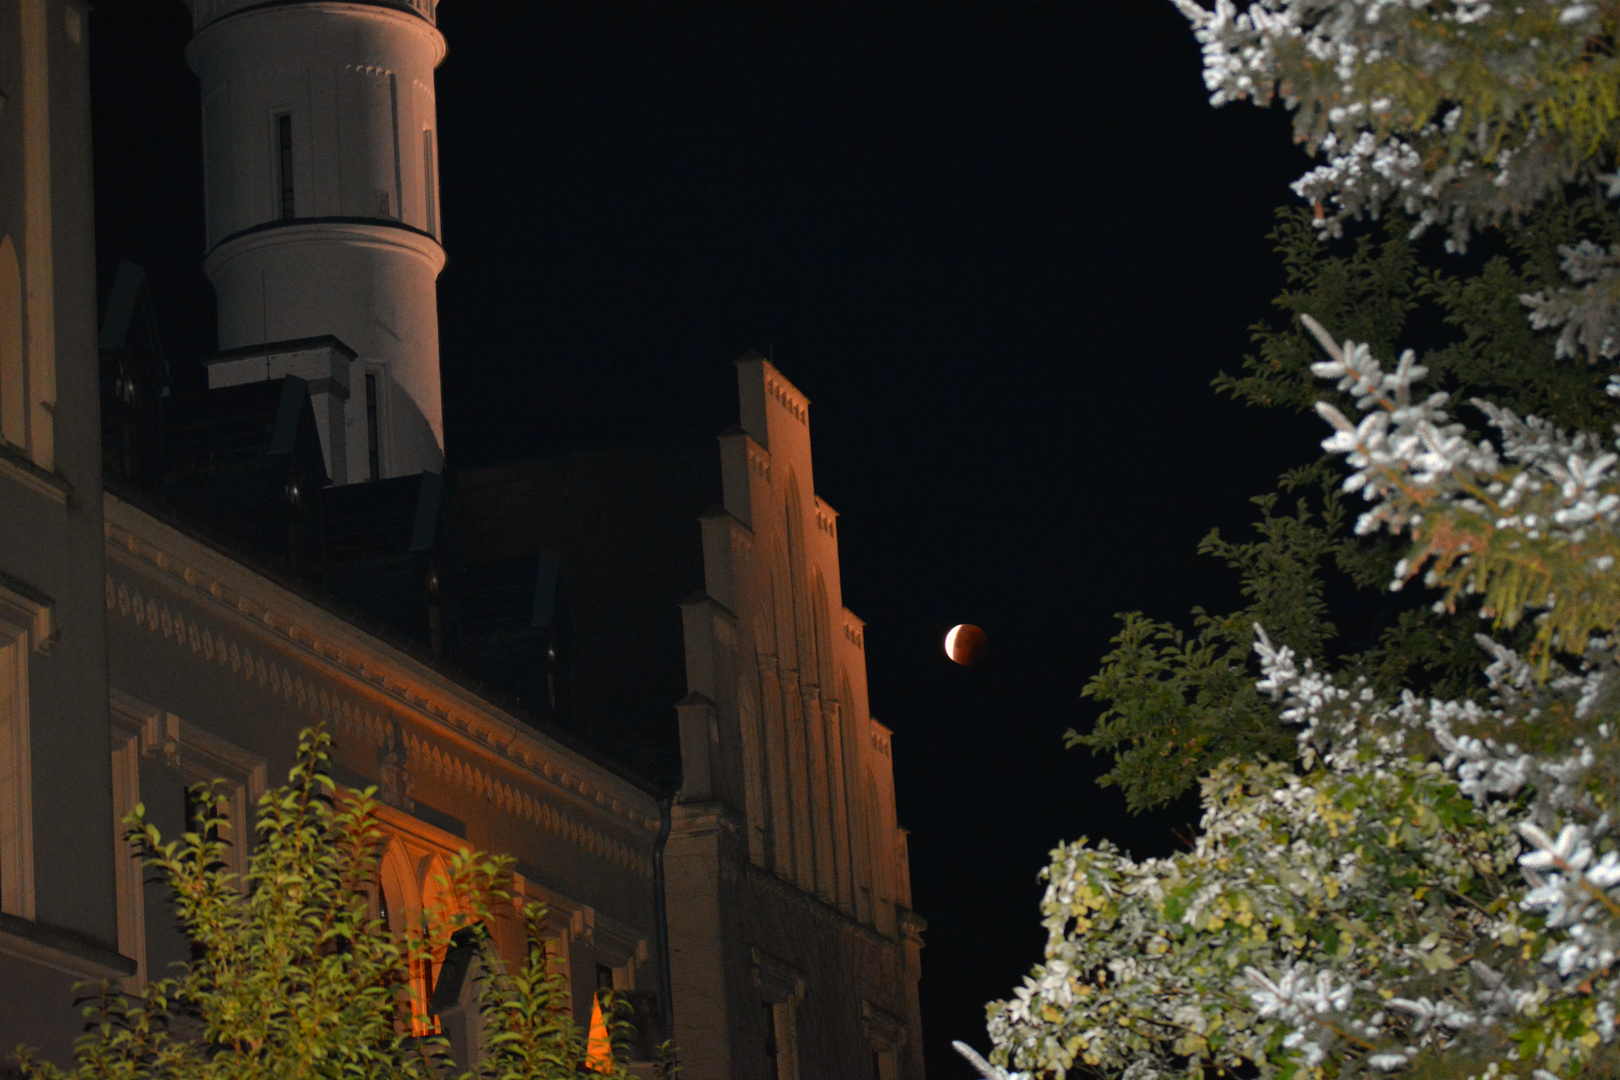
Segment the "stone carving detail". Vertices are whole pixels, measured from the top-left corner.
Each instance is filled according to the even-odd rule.
[[[413,781],[400,754],[396,750],[380,747],[377,754],[379,783],[378,795],[382,802],[408,813],[414,812],[415,806]]]

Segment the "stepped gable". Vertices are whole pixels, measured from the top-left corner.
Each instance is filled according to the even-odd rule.
[[[720,499],[721,471],[715,438],[707,434],[593,449],[460,473],[451,489],[452,542],[467,581],[493,599],[505,574],[510,605],[519,602],[517,590],[531,587],[537,615],[544,599],[548,566],[555,565],[553,640],[559,651],[561,681],[557,691],[567,727],[655,783],[672,784],[679,778],[679,743],[674,706],[687,691],[680,602],[705,583],[699,515]],[[462,626],[469,667],[479,671],[477,637]],[[500,677],[500,663],[489,657],[490,678]],[[463,617],[472,610],[463,596]]]

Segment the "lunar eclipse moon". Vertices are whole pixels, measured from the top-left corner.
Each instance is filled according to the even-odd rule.
[[[988,648],[988,640],[983,630],[973,624],[959,624],[951,629],[944,638],[944,650],[951,660],[962,666],[972,666],[984,659]]]

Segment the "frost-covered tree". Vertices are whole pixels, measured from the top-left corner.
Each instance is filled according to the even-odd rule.
[[[1612,169],[1620,136],[1620,58],[1615,55],[1620,2],[1607,0],[1254,0],[1241,9],[1231,0],[1217,0],[1213,11],[1192,0],[1173,0],[1192,24],[1204,51],[1205,79],[1215,105],[1246,99],[1265,104],[1277,98],[1294,111],[1295,137],[1325,161],[1302,176],[1294,189],[1314,205],[1323,230],[1336,232],[1345,220],[1399,208],[1416,219],[1416,229],[1443,226],[1453,247],[1463,247],[1477,228],[1514,219],[1573,182],[1592,181]],[[1561,326],[1560,351],[1609,358],[1620,355],[1620,248],[1578,243],[1564,253],[1569,285],[1529,298],[1540,326]],[[1609,175],[1610,193],[1620,196],[1620,179]]]
[[[1134,860],[1108,845],[1080,841],[1056,851],[1042,908],[1049,935],[1046,957],[1012,998],[990,1008],[997,1063],[1040,1074],[1087,1068],[1141,1078],[1251,1065],[1267,1077],[1341,1077],[1402,1070],[1420,1076],[1610,1077],[1620,1070],[1614,1023],[1620,996],[1620,846],[1610,830],[1620,785],[1620,666],[1612,636],[1620,617],[1612,550],[1620,541],[1620,481],[1612,452],[1486,403],[1500,442],[1473,442],[1447,412],[1445,394],[1413,395],[1425,372],[1410,353],[1386,373],[1363,345],[1330,342],[1330,358],[1317,368],[1355,395],[1361,407],[1355,421],[1324,405],[1337,431],[1324,445],[1353,466],[1346,486],[1372,500],[1357,530],[1392,530],[1412,541],[1401,578],[1424,571],[1442,599],[1472,588],[1504,626],[1529,617],[1535,629],[1524,657],[1486,636],[1488,702],[1380,697],[1364,678],[1326,675],[1256,628],[1263,675],[1256,689],[1278,705],[1277,720],[1298,730],[1299,765],[1230,761],[1204,779],[1201,831],[1192,850],[1166,859]]]
[[[1400,550],[1392,537],[1375,543],[1352,534],[1353,514],[1326,459],[1285,474],[1278,491],[1254,500],[1260,513],[1249,538],[1209,533],[1199,550],[1227,564],[1237,575],[1244,601],[1233,610],[1197,609],[1190,628],[1136,611],[1121,617],[1124,625],[1084,693],[1103,706],[1098,722],[1069,741],[1115,757],[1103,783],[1119,786],[1132,810],[1152,808],[1196,787],[1197,777],[1228,757],[1290,757],[1291,741],[1253,685],[1250,627],[1258,621],[1305,658],[1365,674],[1380,692],[1394,694],[1404,687],[1449,698],[1483,693],[1469,622],[1437,616],[1408,593],[1389,594],[1386,585]],[[1324,243],[1308,212],[1282,211],[1273,238],[1286,270],[1287,287],[1274,303],[1284,319],[1254,324],[1255,349],[1238,374],[1219,377],[1216,388],[1251,406],[1309,412],[1321,397],[1346,410],[1354,403],[1310,374],[1317,350],[1298,317],[1310,311],[1386,355],[1416,329],[1429,343],[1418,355],[1435,379],[1462,397],[1483,397],[1576,430],[1601,431],[1620,418],[1620,406],[1605,393],[1605,369],[1557,357],[1554,334],[1531,327],[1520,296],[1561,283],[1559,248],[1584,240],[1620,243],[1620,217],[1600,191],[1557,196],[1493,238],[1498,253],[1467,266],[1408,237],[1407,219],[1395,214],[1353,240]],[[1354,598],[1347,641],[1341,630],[1345,602]],[[1483,430],[1483,418],[1468,410],[1463,418]]]
[[[1322,504],[1342,517],[1347,496],[1367,500],[1353,530],[1367,546],[1335,551],[1398,592],[1419,579],[1429,591],[1428,623],[1474,638],[1484,667],[1479,693],[1421,694],[1397,676],[1411,666],[1353,656],[1336,669],[1308,656],[1332,630],[1319,612],[1241,629],[1235,618],[1205,620],[1227,650],[1207,660],[1151,632],[1118,640],[1140,651],[1133,670],[1173,684],[1163,700],[1171,725],[1239,699],[1251,732],[1292,731],[1297,751],[1282,761],[1258,760],[1255,746],[1216,765],[1202,781],[1203,819],[1192,849],[1165,859],[1134,860],[1106,843],[1064,845],[1046,872],[1047,957],[1010,999],[990,1006],[991,1076],[1091,1071],[1137,1079],[1236,1068],[1284,1078],[1384,1075],[1552,1080],[1619,1076],[1620,842],[1612,831],[1620,789],[1620,494],[1613,417],[1589,383],[1616,354],[1617,264],[1611,209],[1581,194],[1601,178],[1614,198],[1620,182],[1606,175],[1620,141],[1614,3],[1458,0],[1257,0],[1242,11],[1222,0],[1214,11],[1177,0],[1201,39],[1214,101],[1278,97],[1297,110],[1297,134],[1326,160],[1297,186],[1315,205],[1312,229],[1329,237],[1356,216],[1405,213],[1409,237],[1442,225],[1454,250],[1484,225],[1525,229],[1580,204],[1609,246],[1588,237],[1560,244],[1543,286],[1515,296],[1528,312],[1509,319],[1488,273],[1459,289],[1434,276],[1426,284],[1474,324],[1461,342],[1475,386],[1488,382],[1492,355],[1520,364],[1539,348],[1570,367],[1575,395],[1509,377],[1500,392],[1470,399],[1494,437],[1466,427],[1412,350],[1388,371],[1374,357],[1394,341],[1367,342],[1401,320],[1354,305],[1324,314],[1361,335],[1342,342],[1302,317],[1320,350],[1311,374],[1335,383],[1316,408],[1335,430],[1323,449],[1349,464],[1349,477]],[[1238,632],[1250,631],[1262,676],[1243,692],[1216,687],[1214,675],[1233,682]],[[1286,365],[1258,365],[1227,387],[1245,395],[1291,389]],[[1123,680],[1098,696],[1136,695],[1137,721],[1153,720],[1152,679]],[[1159,776],[1125,757],[1121,776],[1149,793]],[[1320,563],[1314,532],[1291,549]],[[1241,570],[1280,546],[1267,535]],[[1480,310],[1478,284],[1498,299]]]
[[[1322,187],[1320,169],[1300,181],[1316,212],[1286,211],[1274,236],[1289,279],[1277,305],[1288,321],[1254,327],[1257,348],[1239,376],[1217,379],[1217,388],[1253,405],[1303,410],[1324,394],[1310,376],[1312,346],[1297,320],[1306,311],[1387,356],[1417,327],[1428,344],[1419,357],[1446,387],[1465,397],[1479,396],[1572,429],[1597,432],[1615,421],[1615,402],[1603,394],[1603,366],[1568,359],[1601,360],[1620,280],[1597,264],[1620,249],[1620,220],[1610,199],[1615,146],[1613,33],[1616,5],[1533,5],[1509,6],[1373,0],[1272,1],[1211,10],[1180,0],[1206,50],[1206,77],[1215,101],[1279,99],[1296,109],[1296,133],[1342,180]],[[1116,758],[1103,783],[1120,785],[1133,811],[1154,807],[1190,789],[1198,776],[1229,756],[1288,755],[1287,745],[1246,675],[1249,625],[1261,621],[1304,656],[1364,673],[1382,693],[1412,688],[1449,697],[1481,694],[1470,628],[1397,598],[1357,600],[1353,642],[1339,639],[1340,619],[1326,597],[1347,585],[1378,594],[1398,553],[1392,544],[1358,542],[1348,535],[1346,509],[1319,464],[1285,474],[1277,492],[1256,500],[1260,513],[1252,539],[1209,535],[1200,548],[1238,572],[1245,604],[1225,613],[1196,609],[1191,628],[1132,612],[1085,693],[1104,706],[1097,724],[1069,740]],[[1399,138],[1422,150],[1414,170],[1369,187],[1334,147]],[[1417,238],[1443,220],[1456,242],[1495,222],[1487,260],[1460,267]],[[1475,189],[1458,178],[1515,161],[1528,185],[1510,202],[1493,201],[1503,188]],[[1433,119],[1467,116],[1472,137],[1432,130]],[[1421,190],[1443,199],[1462,216],[1436,217]],[[1550,157],[1520,153],[1531,142],[1563,147]],[[1352,242],[1322,243],[1348,228],[1361,234]],[[1558,304],[1581,318],[1557,322]]]
[[[166,842],[138,808],[126,823],[148,866],[168,884],[180,925],[194,944],[194,958],[175,976],[152,980],[136,995],[107,984],[91,987],[85,1032],[75,1044],[75,1066],[67,1071],[21,1050],[21,1073],[31,1080],[305,1080],[345,1077],[386,1080],[576,1080],[587,1057],[586,1036],[573,1021],[567,979],[549,960],[540,938],[544,910],[530,905],[521,913],[534,946],[520,965],[507,967],[478,928],[491,922],[496,905],[509,904],[507,861],[464,852],[452,860],[444,890],[455,906],[425,913],[420,924],[396,935],[372,907],[383,837],[371,792],[339,792],[325,771],[329,738],[319,730],[302,734],[298,761],[286,785],[264,793],[257,806],[257,840],[243,881],[225,868],[231,823],[209,814],[206,784],[199,792],[200,817],[183,837]],[[482,1055],[466,1072],[455,1064],[445,1037],[420,1031],[424,1002],[412,1002],[410,974],[458,932],[471,933],[484,949],[478,996],[482,1017]],[[597,1053],[590,1066],[606,1080],[629,1080],[618,1059]]]

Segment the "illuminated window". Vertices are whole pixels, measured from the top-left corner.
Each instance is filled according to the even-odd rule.
[[[292,220],[295,216],[292,125],[291,113],[281,113],[275,115],[276,147],[276,173],[278,184],[278,215],[280,220]]]

